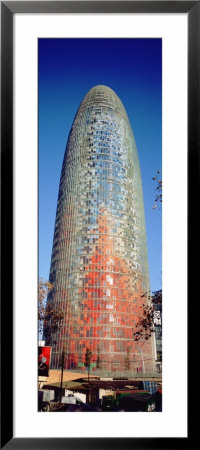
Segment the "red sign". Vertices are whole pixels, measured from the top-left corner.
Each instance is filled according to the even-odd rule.
[[[38,376],[42,376],[47,377],[49,376],[50,356],[51,347],[41,346],[42,347],[38,347]]]

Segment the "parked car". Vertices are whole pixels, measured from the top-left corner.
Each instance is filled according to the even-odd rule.
[[[42,390],[42,389],[38,391],[38,411],[45,412],[46,412],[50,411],[51,406],[51,402],[53,402],[55,397],[54,391],[52,390]]]
[[[66,404],[65,407],[65,411],[70,412],[82,412],[80,411],[87,412],[87,411],[89,412],[93,411],[92,407],[86,403],[80,403],[78,404]]]

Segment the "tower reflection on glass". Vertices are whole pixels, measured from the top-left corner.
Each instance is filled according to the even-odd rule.
[[[145,298],[143,294],[149,291],[149,278],[142,187],[138,156],[134,136],[125,110],[120,100],[113,90],[106,86],[100,85],[92,88],[83,99],[75,117],[69,136],[64,157],[60,181],[50,273],[50,281],[54,286],[47,300],[63,309],[64,315],[62,325],[54,337],[52,350],[51,367],[59,369],[63,350],[65,349],[64,368],[78,372],[85,371],[85,355],[88,349],[92,352],[90,366],[92,374],[118,376],[140,372],[145,373],[154,373],[155,361],[154,336],[148,340],[135,341],[136,326]]]

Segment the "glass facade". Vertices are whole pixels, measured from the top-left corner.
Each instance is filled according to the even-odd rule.
[[[64,311],[64,317],[62,325],[52,340],[52,368],[59,368],[63,349],[65,353],[65,369],[79,371],[86,370],[84,365],[86,349],[91,350],[91,373],[117,376],[139,372],[155,372],[155,359],[154,338],[145,341],[134,341],[134,335],[144,299],[143,294],[149,290],[149,278],[142,187],[136,144],[126,112],[119,98],[112,89],[102,85],[91,88],[81,103],[72,126],[66,147],[61,174],[50,273],[50,281],[54,286],[47,299]]]

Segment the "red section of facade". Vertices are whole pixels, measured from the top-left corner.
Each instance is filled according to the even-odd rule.
[[[91,364],[91,371],[102,370],[108,372],[132,371],[137,372],[151,372],[153,365],[153,357],[146,356],[152,354],[152,341],[137,342],[133,339],[138,319],[141,315],[143,302],[144,303],[140,272],[133,272],[128,266],[126,260],[121,257],[113,240],[108,223],[109,213],[105,210],[101,210],[97,225],[91,233],[98,237],[92,247],[92,254],[89,258],[89,263],[84,267],[83,282],[83,287],[78,289],[79,307],[75,315],[72,300],[68,298],[65,320],[65,326],[61,329],[59,338],[60,342],[65,342],[65,369],[76,369],[85,371],[85,355],[87,347],[92,351]],[[64,292],[67,298],[67,291]]]

